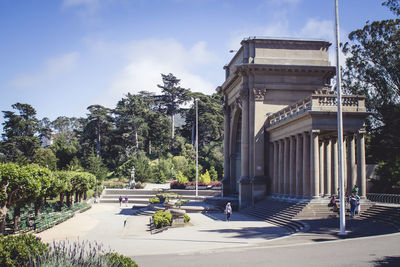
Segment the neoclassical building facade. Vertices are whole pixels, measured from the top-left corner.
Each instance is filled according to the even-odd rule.
[[[284,198],[302,199],[319,198],[336,194],[339,186],[338,175],[337,112],[336,97],[330,87],[330,80],[335,74],[335,67],[331,66],[328,55],[329,43],[322,40],[282,39],[251,37],[243,40],[239,49],[228,65],[224,67],[226,74],[226,81],[216,89],[224,98],[224,167],[223,196],[239,195],[239,208],[250,206],[258,200],[269,194]],[[364,130],[364,121],[367,115],[364,96],[345,95],[343,99],[343,122],[345,141],[344,146],[345,186],[348,193],[356,183],[360,189],[361,197],[366,195]]]

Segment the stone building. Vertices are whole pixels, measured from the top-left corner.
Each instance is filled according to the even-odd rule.
[[[323,40],[303,39],[281,39],[253,37],[242,40],[241,46],[225,69],[226,73],[226,81],[216,89],[224,98],[225,129],[224,148],[224,167],[223,196],[239,195],[239,208],[250,206],[258,200],[269,194],[284,198],[296,199],[319,198],[337,194],[338,182],[337,138],[336,95],[331,91],[330,82],[335,73],[335,69],[329,61],[328,50],[331,44]],[[345,95],[343,99],[343,120],[345,143],[344,149],[345,161],[345,183],[348,193],[355,184],[359,185],[361,197],[365,197],[366,191],[364,134],[364,121],[367,115],[364,96]]]

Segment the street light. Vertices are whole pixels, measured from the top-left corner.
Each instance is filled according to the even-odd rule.
[[[339,23],[338,4],[338,0],[334,0],[335,2],[335,11],[336,33],[336,77],[337,99],[337,113],[338,135],[338,148],[339,178],[339,187],[340,209],[340,230],[339,235],[346,235],[345,224],[345,210],[344,187],[344,179],[343,156],[343,131],[342,110],[341,87],[341,79],[340,64],[339,49],[340,45],[339,38]]]
[[[196,148],[195,146],[196,152],[196,184],[195,188],[196,194],[196,199],[198,196],[198,99],[195,98],[194,101],[195,101],[196,113],[196,137],[195,142]]]

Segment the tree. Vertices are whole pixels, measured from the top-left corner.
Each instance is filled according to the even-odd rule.
[[[87,108],[90,113],[88,115],[88,122],[86,126],[84,131],[87,133],[87,137],[92,140],[95,140],[96,146],[96,155],[101,158],[102,148],[102,143],[105,143],[109,140],[101,140],[107,137],[107,135],[111,130],[113,126],[113,119],[111,115],[111,110],[100,105],[92,105]]]
[[[103,163],[102,159],[94,155],[94,153],[91,153],[85,160],[85,170],[94,175],[99,182],[103,181],[107,176],[108,170]]]
[[[5,163],[0,165],[0,184],[1,188],[0,193],[0,232],[4,234],[5,218],[8,211],[11,207],[20,207],[16,205],[21,202],[34,199],[38,197],[40,193],[40,187],[41,185],[39,180],[35,178],[31,171],[31,167],[27,166],[22,168],[18,165],[14,163]],[[17,219],[18,217],[18,208],[17,209]]]
[[[76,138],[71,139],[73,140],[68,140],[63,134],[59,134],[55,139],[53,143],[50,147],[57,159],[57,168],[60,170],[65,170],[74,158],[76,158],[81,146],[80,147],[79,140]]]
[[[163,93],[162,97],[163,103],[166,109],[167,114],[171,116],[171,121],[172,125],[171,130],[171,148],[174,152],[175,130],[175,114],[179,112],[180,108],[180,105],[190,100],[189,90],[179,86],[180,80],[176,78],[173,74],[169,73],[168,75],[161,74],[163,83],[163,85],[158,85],[158,87],[162,89],[162,93]]]
[[[35,151],[40,145],[39,139],[36,135],[39,129],[39,123],[36,117],[36,112],[34,108],[28,104],[17,103],[12,105],[12,108],[18,111],[18,114],[12,111],[3,111],[5,121],[3,124],[4,133],[2,134],[4,142],[1,145],[1,151],[9,161],[27,163],[31,162]]]
[[[220,141],[222,142],[224,129],[223,128],[224,122],[223,124],[224,119],[222,110],[223,102],[222,96],[218,94],[214,94],[211,96],[205,95],[201,93],[193,93],[190,95],[194,98],[198,99],[198,109],[199,143],[204,145],[212,141]],[[185,113],[185,118],[186,122],[182,130],[182,134],[187,140],[191,140],[192,144],[195,145],[195,136],[196,114],[195,105],[191,106]]]
[[[370,163],[384,162],[380,166],[383,170],[378,171],[383,174],[392,169],[399,168],[398,164],[400,155],[400,137],[398,133],[400,125],[400,18],[379,21],[369,22],[361,29],[355,30],[349,34],[349,41],[343,47],[343,51],[348,57],[346,60],[346,67],[343,74],[344,89],[349,93],[366,95],[366,105],[371,114],[367,122],[367,129],[370,135],[370,143],[367,143],[368,153],[372,155]],[[387,6],[398,16],[400,15],[399,10],[399,1],[394,0],[384,1],[383,5]],[[385,174],[385,177],[380,177],[381,181],[386,180],[387,188],[393,188],[400,180],[399,176],[395,179],[389,179]]]
[[[125,98],[121,99],[114,110],[115,118],[115,122],[117,130],[118,135],[121,141],[121,145],[124,150],[125,158],[129,157],[133,150],[137,153],[135,154],[138,155],[140,141],[144,142],[144,140],[148,130],[148,126],[146,118],[148,113],[150,112],[149,105],[145,98],[144,98],[139,95],[133,95],[128,93]]]
[[[35,152],[33,159],[33,162],[43,167],[45,167],[51,170],[51,171],[55,171],[57,168],[57,159],[55,155],[51,149],[45,148],[38,148]]]

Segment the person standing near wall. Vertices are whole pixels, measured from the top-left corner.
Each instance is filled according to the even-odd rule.
[[[225,209],[226,219],[226,221],[230,221],[231,213],[232,215],[232,209],[231,204],[232,203],[228,202]]]

